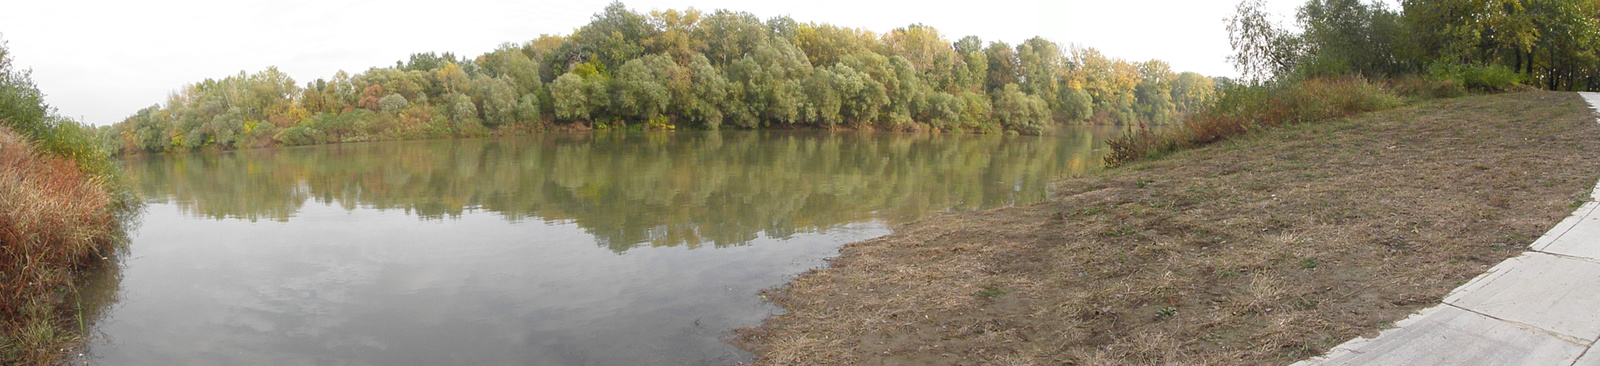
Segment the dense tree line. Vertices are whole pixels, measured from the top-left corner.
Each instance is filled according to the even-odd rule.
[[[1496,89],[1505,85],[1521,83],[1553,90],[1600,90],[1600,0],[1403,0],[1398,11],[1378,2],[1367,3],[1360,0],[1309,0],[1299,9],[1296,19],[1303,32],[1295,33],[1268,22],[1260,0],[1248,0],[1240,4],[1229,26],[1236,53],[1233,60],[1248,77],[1265,79],[1282,77],[1297,78],[1355,74],[1370,77],[1393,77],[1416,75],[1453,79],[1474,88]]]
[[[913,25],[882,34],[827,24],[801,23],[784,16],[763,21],[752,14],[725,10],[705,13],[692,9],[637,13],[615,2],[570,35],[546,35],[521,44],[507,44],[471,60],[450,54],[420,53],[394,65],[352,75],[342,72],[301,85],[275,68],[187,85],[163,104],[143,109],[105,132],[116,149],[147,152],[224,149],[350,141],[450,137],[510,133],[570,124],[600,128],[627,126],[717,128],[805,127],[1036,133],[1050,123],[1091,123],[1164,122],[1215,99],[1215,83],[1203,75],[1175,72],[1163,61],[1131,62],[1110,58],[1091,48],[1066,47],[1038,37],[1013,45],[968,36],[952,41],[931,26]]]

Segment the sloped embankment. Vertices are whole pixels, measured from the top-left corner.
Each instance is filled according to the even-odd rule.
[[[1571,93],[1527,92],[1440,100],[1346,119],[1259,131],[1226,142],[1059,183],[1053,200],[1028,206],[942,215],[897,228],[894,235],[847,245],[829,267],[809,272],[769,295],[789,313],[768,319],[762,326],[737,331],[735,342],[759,355],[757,364],[1284,364],[1319,353],[1357,335],[1370,334],[1413,311],[1437,303],[1446,292],[1519,251],[1583,201],[1600,171],[1600,128],[1583,100]]]

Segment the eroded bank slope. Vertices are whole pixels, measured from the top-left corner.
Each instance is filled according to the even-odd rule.
[[[1355,118],[1259,132],[1224,143],[1061,183],[1053,200],[1028,206],[942,215],[898,228],[892,236],[846,245],[829,267],[806,273],[770,297],[789,312],[754,328],[739,330],[736,342],[758,354],[760,364],[1159,364],[1284,364],[1315,354],[1357,335],[1370,334],[1415,310],[1438,302],[1447,291],[1524,248],[1586,198],[1600,168],[1600,130],[1585,102],[1572,93],[1528,92],[1433,101]]]

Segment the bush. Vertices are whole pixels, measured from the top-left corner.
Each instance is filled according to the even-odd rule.
[[[395,133],[398,138],[411,140],[422,139],[436,139],[453,137],[456,132],[454,124],[445,116],[438,114],[429,114],[426,113],[417,115],[415,123],[400,127]]]
[[[275,125],[271,123],[259,121],[252,121],[247,123],[241,134],[239,135],[234,147],[238,149],[259,148],[270,146],[279,131]]]
[[[1290,105],[1286,107],[1294,111],[1292,120],[1272,121],[1273,125],[1286,123],[1322,120],[1349,116],[1363,112],[1387,109],[1404,104],[1403,100],[1380,84],[1373,84],[1362,78],[1316,78],[1293,84],[1289,89]]]
[[[322,143],[325,139],[325,134],[321,131],[315,128],[301,125],[288,128],[277,133],[273,138],[281,144],[286,146],[309,145]]]
[[[1503,65],[1459,64],[1437,62],[1428,66],[1428,74],[1430,78],[1441,80],[1449,79],[1471,90],[1494,92],[1510,90],[1515,87],[1523,85],[1524,79],[1522,75]]]
[[[31,143],[40,151],[69,159],[77,163],[79,167],[96,176],[111,176],[116,174],[108,160],[109,155],[101,146],[92,127],[82,125],[74,121],[55,115],[53,108],[43,102],[43,94],[35,87],[28,70],[13,70],[13,61],[4,43],[0,41],[0,125],[9,129]]]
[[[1453,79],[1433,79],[1415,75],[1410,75],[1390,81],[1390,89],[1400,96],[1415,99],[1426,99],[1459,97],[1466,94],[1465,88],[1457,81]]]

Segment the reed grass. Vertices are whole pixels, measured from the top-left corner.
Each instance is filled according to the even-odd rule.
[[[103,263],[119,249],[114,238],[119,229],[119,207],[124,206],[107,176],[89,172],[75,159],[41,151],[19,134],[0,126],[0,320],[0,364],[57,364],[65,349],[75,347],[85,327],[79,325],[76,303],[71,301],[80,272]]]

